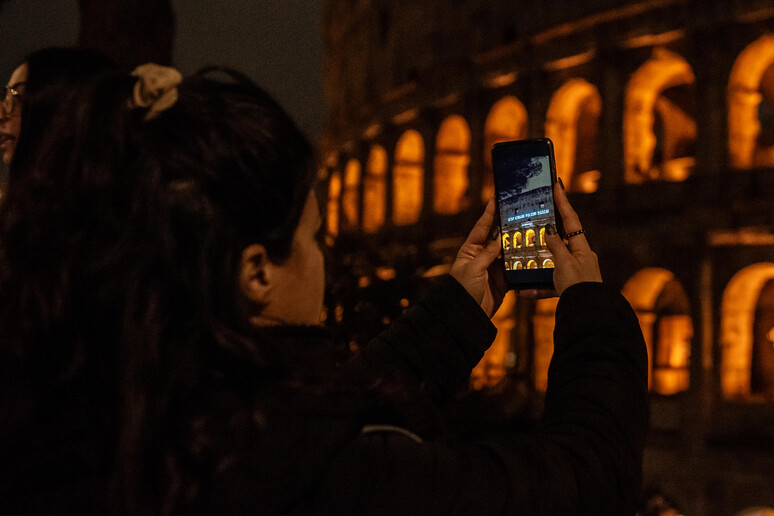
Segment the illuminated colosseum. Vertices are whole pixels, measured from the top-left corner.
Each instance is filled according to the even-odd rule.
[[[446,272],[460,243],[493,192],[490,151],[493,142],[546,135],[555,142],[557,167],[600,260],[606,281],[619,286],[636,310],[649,348],[652,430],[645,457],[646,484],[666,496],[687,515],[732,515],[752,506],[774,506],[774,6],[770,0],[546,0],[533,2],[453,0],[328,0],[326,18],[328,126],[323,143],[328,237],[336,257],[327,306],[330,325],[354,347],[407,307],[422,280]],[[496,342],[471,377],[471,387],[488,393],[521,384],[538,400],[545,388],[556,300],[527,301],[509,297],[494,319],[500,330]],[[542,245],[541,237],[514,239],[514,245]]]

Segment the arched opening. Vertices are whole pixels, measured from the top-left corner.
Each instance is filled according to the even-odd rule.
[[[515,291],[510,291],[506,295],[496,314],[491,318],[498,331],[495,340],[471,373],[470,382],[471,387],[478,390],[487,387],[494,387],[505,378],[508,367],[513,365],[511,345],[512,341],[512,332],[516,322],[514,312],[517,297]]]
[[[364,180],[364,207],[362,225],[364,232],[369,233],[375,233],[384,225],[386,213],[386,185],[387,163],[387,152],[382,146],[374,145],[370,151],[366,167],[366,172]]]
[[[516,261],[515,263],[514,270],[522,270],[523,268],[523,263],[520,261]]]
[[[555,264],[554,264],[553,260],[549,259],[545,259],[542,266],[544,268],[555,268]]]
[[[652,391],[664,395],[671,395],[688,389],[690,380],[690,359],[693,330],[688,297],[680,283],[669,270],[657,268],[648,268],[640,271],[630,278],[622,289],[622,293],[632,306],[639,320],[648,351],[649,373],[649,384]]]
[[[357,228],[359,220],[359,190],[361,175],[361,165],[359,161],[355,159],[351,159],[347,164],[345,169],[342,196],[342,224],[344,229],[353,229]]]
[[[513,244],[514,248],[518,249],[522,247],[523,245],[523,237],[521,232],[515,232],[513,240]]]
[[[774,339],[774,295],[772,283],[774,279],[774,263],[760,263],[749,266],[735,274],[729,282],[723,295],[721,310],[721,388],[725,398],[744,398],[754,395],[774,396],[774,351],[772,343]]]
[[[602,104],[601,97],[596,87],[583,79],[571,79],[555,93],[548,110],[545,128],[547,137],[554,142],[557,173],[569,190],[591,193],[597,190],[600,174],[597,162],[597,137]]]
[[[655,49],[652,57],[634,73],[627,86],[624,118],[625,178],[627,183],[640,183],[651,180],[681,181],[686,179],[693,171],[696,138],[694,74],[689,64],[680,56],[664,49]]]
[[[339,230],[339,214],[341,190],[342,186],[341,175],[338,171],[331,174],[328,184],[327,223],[327,232],[330,236],[337,237]]]
[[[539,245],[543,247],[547,246],[546,245],[545,234],[545,227],[544,227],[540,229],[539,234]]]
[[[545,392],[547,387],[548,372],[549,366],[554,350],[554,342],[553,337],[555,322],[555,314],[559,298],[551,298],[547,299],[537,300],[535,314],[533,317],[533,327],[534,341],[535,345],[533,359],[533,369],[535,388],[541,392]]]
[[[511,241],[510,236],[507,232],[502,235],[502,244],[503,250],[507,251],[511,249]]]
[[[728,106],[729,148],[731,165],[736,168],[746,169],[756,166],[774,166],[774,34],[768,34],[760,38],[748,46],[737,58],[731,73],[728,89]]]
[[[417,222],[421,213],[423,197],[424,179],[424,142],[420,134],[414,130],[408,130],[401,137],[396,147],[395,156],[395,162],[393,170],[393,220],[396,225],[409,225]]]
[[[526,246],[529,247],[534,247],[535,245],[535,231],[532,229],[530,229],[526,231]]]
[[[485,123],[484,133],[484,153],[483,160],[485,168],[481,196],[482,201],[486,203],[494,194],[494,187],[491,151],[494,144],[499,142],[523,139],[527,134],[527,111],[521,102],[513,96],[506,96],[495,104],[490,111]]]
[[[537,269],[538,267],[537,261],[535,260],[529,260],[527,264],[527,269]]]
[[[439,131],[436,142],[436,153],[434,165],[434,211],[440,214],[449,215],[459,213],[466,207],[466,194],[468,186],[468,174],[470,139],[470,130],[467,123],[463,117],[454,115],[445,119]]]

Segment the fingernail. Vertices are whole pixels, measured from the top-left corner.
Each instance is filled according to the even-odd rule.
[[[561,178],[561,177],[559,177],[557,182],[558,182],[560,186],[564,191],[565,189],[562,179]]]
[[[545,229],[547,234],[552,235],[556,235],[557,233],[556,227],[552,224],[546,224]]]
[[[493,241],[497,240],[500,232],[500,227],[497,225],[493,225],[490,231],[489,240]]]

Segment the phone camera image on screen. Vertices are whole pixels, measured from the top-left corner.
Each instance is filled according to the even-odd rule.
[[[494,156],[495,180],[500,217],[503,254],[508,283],[515,288],[551,287],[554,267],[554,258],[546,245],[545,225],[556,223],[553,195],[554,174],[552,168],[550,144],[536,141],[510,142],[495,147]],[[539,143],[544,143],[542,152]]]

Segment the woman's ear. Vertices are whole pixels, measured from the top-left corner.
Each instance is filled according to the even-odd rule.
[[[268,254],[264,246],[259,244],[252,244],[243,250],[241,258],[239,282],[239,286],[242,293],[246,298],[255,303],[263,305],[267,303],[269,299],[269,295],[272,289],[272,269]]]

